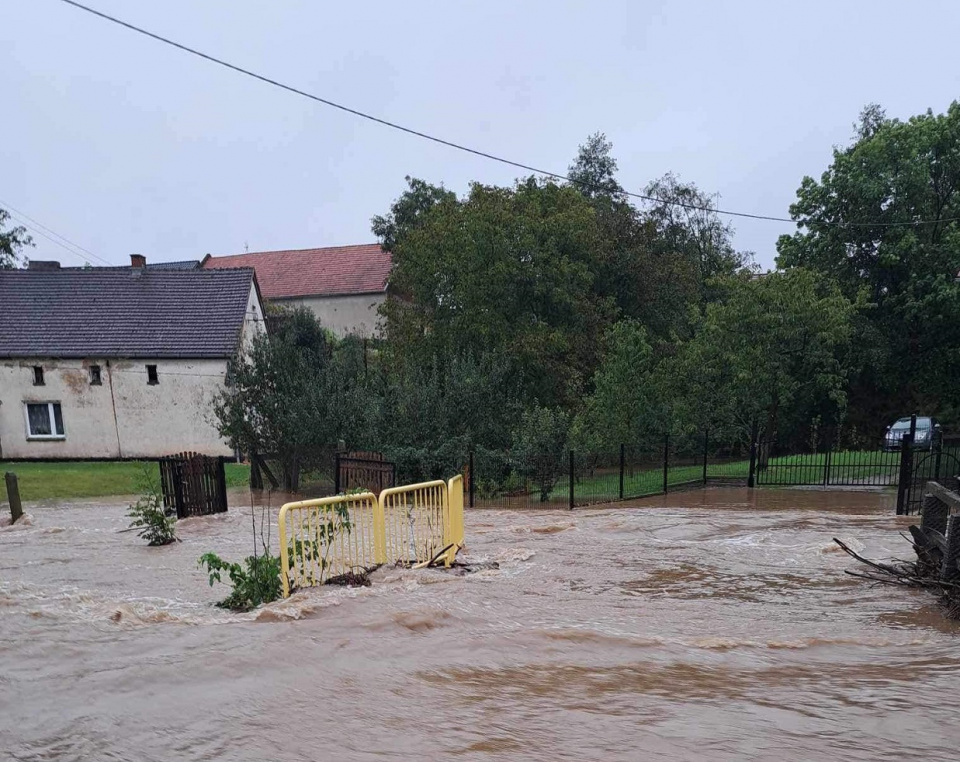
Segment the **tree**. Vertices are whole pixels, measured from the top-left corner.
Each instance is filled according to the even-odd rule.
[[[430,364],[410,361],[394,367],[381,369],[383,374],[377,396],[376,424],[371,429],[370,446],[381,450],[396,464],[403,478],[416,481],[443,478],[461,470],[466,463],[470,452],[504,451],[510,446],[512,430],[522,411],[518,393],[505,365],[492,356],[480,359],[467,354],[435,358]]]
[[[408,188],[391,206],[390,210],[385,216],[377,215],[372,218],[372,229],[385,251],[394,252],[398,244],[411,230],[415,229],[434,206],[446,201],[453,201],[457,198],[452,191],[448,191],[441,186],[432,185],[420,179],[406,176]]]
[[[0,269],[12,269],[20,263],[22,250],[33,245],[32,237],[28,235],[26,228],[19,226],[14,226],[7,230],[4,229],[10,217],[9,213],[0,207]]]
[[[526,401],[537,399],[550,406],[574,405],[596,364],[598,340],[615,311],[611,300],[596,295],[592,287],[602,244],[595,214],[587,199],[572,188],[528,178],[509,189],[474,184],[465,200],[446,198],[435,204],[416,226],[397,240],[390,283],[405,298],[389,300],[382,311],[393,356],[428,364],[435,358],[466,353],[478,358],[493,356],[506,365]]]
[[[833,276],[850,300],[864,290],[872,307],[862,315],[883,353],[862,364],[852,385],[860,426],[877,429],[887,419],[915,410],[960,414],[960,393],[955,380],[960,370],[960,288],[955,281],[960,265],[960,105],[954,101],[945,114],[925,113],[903,122],[888,118],[877,105],[864,108],[852,145],[834,150],[832,163],[818,181],[805,176],[790,211],[800,231],[777,242],[779,268],[806,267]]]
[[[362,373],[362,356],[357,357],[356,342],[334,340],[307,308],[297,308],[271,320],[272,333],[257,335],[247,353],[238,355],[229,363],[227,387],[215,398],[214,409],[221,434],[228,439],[233,447],[245,452],[274,456],[281,465],[282,487],[290,491],[298,490],[301,468],[317,463],[324,451],[333,447],[338,440],[359,437],[364,430],[365,396]]]
[[[537,486],[541,502],[547,502],[553,489],[564,470],[564,454],[566,450],[569,431],[569,417],[564,411],[535,405],[523,413],[518,426],[514,432],[512,454],[521,474],[527,477]]]
[[[714,210],[716,198],[703,193],[695,184],[681,182],[677,176],[669,173],[645,187],[645,194],[658,200],[649,202],[644,214],[655,228],[657,250],[662,255],[677,254],[691,271],[701,309],[713,296],[709,285],[712,279],[731,275],[751,264],[749,255],[735,251],[732,242],[734,231],[732,226],[724,222]]]
[[[675,402],[671,411],[674,426],[723,432],[727,437],[747,438],[752,422],[758,422],[770,441],[775,440],[785,419],[795,424],[784,433],[797,440],[799,427],[815,414],[834,425],[840,421],[846,404],[847,352],[852,335],[855,307],[832,282],[804,269],[796,269],[759,276],[734,276],[714,285],[723,296],[708,306],[696,336],[680,348],[675,357],[659,366],[666,397]]]
[[[617,165],[616,159],[612,155],[613,144],[607,139],[605,134],[598,132],[588,137],[587,142],[579,147],[577,157],[568,170],[568,177],[572,185],[588,198],[595,199],[603,197],[624,202],[626,198],[624,190],[616,179]]]
[[[608,330],[604,343],[605,351],[603,360],[594,377],[592,394],[585,399],[584,407],[574,420],[571,433],[574,449],[602,453],[615,453],[621,444],[634,446],[648,443],[653,436],[662,437],[666,425],[660,408],[663,400],[657,389],[652,375],[656,365],[653,348],[649,342],[646,329],[636,321],[625,320],[617,323]]]

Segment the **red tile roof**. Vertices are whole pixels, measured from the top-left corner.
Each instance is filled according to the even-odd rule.
[[[382,251],[378,243],[348,246],[249,253],[227,256],[210,256],[201,264],[204,269],[254,267],[262,296],[276,299],[319,296],[384,293],[391,264],[390,255]]]

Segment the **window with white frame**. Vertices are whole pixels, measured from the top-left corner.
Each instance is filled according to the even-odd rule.
[[[31,402],[25,403],[25,410],[27,425],[27,434],[29,439],[64,439],[65,435],[61,406],[60,402]]]

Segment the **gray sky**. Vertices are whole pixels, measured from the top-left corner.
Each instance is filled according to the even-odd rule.
[[[886,1],[718,2],[503,2],[310,2],[306,0],[84,1],[89,5],[299,88],[406,125],[529,164],[564,172],[587,135],[600,129],[613,141],[623,186],[635,191],[669,170],[720,196],[722,208],[785,217],[803,174],[819,176],[830,161],[832,146],[847,143],[860,108],[873,100],[901,119],[930,108],[941,113],[960,94],[959,3]],[[520,172],[358,119],[214,66],[52,0],[0,0],[0,200],[112,263],[125,263],[132,251],[156,261],[273,249],[372,242],[369,219],[387,209],[410,173],[462,193],[470,181],[509,184]],[[775,238],[793,225],[735,219],[737,248],[753,250],[764,267],[773,264]],[[29,257],[81,264],[81,260],[37,234]]]

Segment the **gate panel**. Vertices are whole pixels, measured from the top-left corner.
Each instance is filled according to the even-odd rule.
[[[924,485],[928,482],[935,482],[953,489],[956,485],[956,479],[960,472],[960,450],[952,448],[937,448],[927,453],[914,453],[914,461],[910,481],[905,492],[904,506],[898,512],[908,514],[919,513],[921,505]]]

